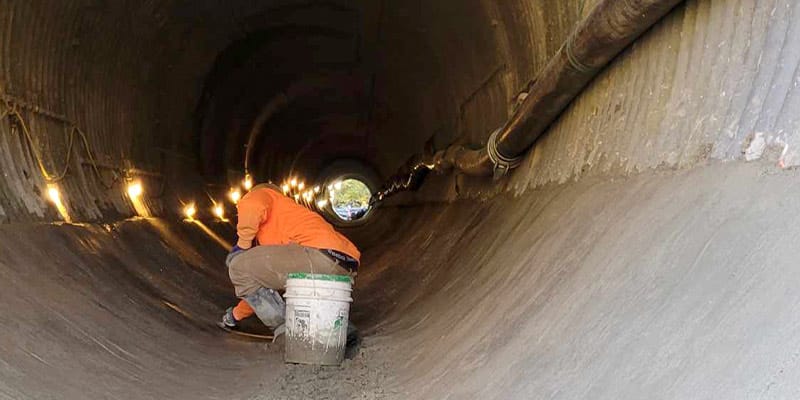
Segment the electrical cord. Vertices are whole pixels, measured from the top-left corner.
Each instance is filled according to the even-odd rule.
[[[51,183],[61,181],[67,176],[73,151],[75,137],[77,134],[81,138],[85,152],[100,185],[107,190],[112,188],[117,179],[112,177],[112,182],[109,186],[105,183],[101,174],[87,137],[85,133],[79,128],[72,124],[68,124],[70,129],[67,138],[67,150],[61,171],[55,174],[51,174],[46,168],[43,157],[24,118],[17,105],[9,101],[4,101],[5,109],[0,116],[0,120],[10,116],[16,120],[26,140],[29,149],[36,160],[39,169],[47,182]]]

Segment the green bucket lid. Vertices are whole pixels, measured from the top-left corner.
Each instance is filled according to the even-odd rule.
[[[315,274],[300,272],[294,273],[288,273],[288,279],[303,279],[316,280],[331,281],[352,283],[351,277],[347,275],[323,274]]]

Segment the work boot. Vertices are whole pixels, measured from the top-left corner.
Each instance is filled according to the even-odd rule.
[[[230,329],[237,329],[238,327],[237,322],[233,314],[233,307],[229,307],[223,315],[221,320],[218,324],[220,327]]]

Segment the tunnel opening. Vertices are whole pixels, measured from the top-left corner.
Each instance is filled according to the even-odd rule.
[[[368,398],[791,398],[797,391],[796,347],[797,225],[799,94],[798,4],[793,2],[677,1],[353,1],[11,1],[0,4],[0,289],[0,398],[240,398],[245,399]],[[236,205],[252,186],[269,182],[334,225],[363,251],[350,315],[365,337],[357,355],[337,369],[284,365],[282,346],[234,338],[214,325],[236,298],[224,260],[236,240]],[[659,14],[621,13],[622,19],[596,18],[619,7],[653,7]],[[518,155],[511,143],[534,146]]]
[[[356,221],[364,218],[371,208],[369,204],[372,194],[368,186],[363,182],[355,178],[346,177],[348,178],[340,178],[333,183],[329,189],[330,190],[331,206],[336,216],[343,221],[348,222]]]

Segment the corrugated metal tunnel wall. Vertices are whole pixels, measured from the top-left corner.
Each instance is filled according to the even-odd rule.
[[[311,1],[28,1],[0,0],[0,116],[0,166],[0,397],[7,398],[609,398],[797,398],[797,287],[797,186],[800,43],[800,6],[792,1],[693,0],[683,3],[616,59],[559,118],[511,177],[497,184],[454,174],[432,175],[418,193],[404,194],[386,205],[378,219],[349,233],[366,252],[352,312],[367,336],[361,354],[338,369],[312,370],[282,364],[280,347],[233,340],[216,331],[212,323],[234,299],[221,262],[225,250],[197,226],[176,221],[180,201],[220,196],[241,170],[241,146],[261,107],[292,84],[312,89],[265,127],[255,172],[260,179],[283,179],[300,144],[347,137],[348,145],[303,150],[317,160],[356,155],[385,179],[413,154],[458,142],[479,147],[513,110],[517,100],[595,1]],[[48,175],[68,171],[57,183],[72,220],[89,225],[49,225],[62,219],[47,198],[47,183],[35,158],[39,152]],[[144,181],[148,204],[158,218],[125,220],[136,214],[123,185],[129,175]],[[229,225],[206,221],[212,231],[232,237]],[[244,56],[226,51],[241,43],[253,45]],[[318,84],[320,76],[335,77],[336,84]],[[307,162],[309,176],[325,164]],[[295,124],[307,131],[284,131]]]
[[[102,169],[100,179],[89,167],[84,149],[78,145],[72,174],[64,181],[65,189],[75,193],[68,205],[82,219],[99,219],[103,212],[114,216],[131,212],[116,192],[102,190],[114,179],[109,167],[125,168],[126,161],[143,170],[174,175],[194,173],[201,156],[196,154],[194,112],[217,56],[229,45],[256,32],[288,26],[331,26],[351,33],[361,60],[349,68],[371,80],[370,113],[375,115],[366,145],[381,173],[388,174],[427,142],[441,147],[461,137],[476,145],[484,141],[491,127],[500,122],[513,106],[513,97],[526,86],[562,42],[587,5],[542,2],[498,6],[477,1],[457,4],[367,3],[349,2],[335,3],[271,2],[267,3],[235,2],[224,6],[176,1],[150,2],[6,2],[3,8],[3,93],[7,101],[22,106],[23,113],[51,171],[63,169],[69,133],[60,131],[75,125],[86,133]],[[41,219],[47,208],[34,188],[44,186],[32,171],[39,168],[23,153],[28,143],[9,132],[7,145],[15,167],[7,185],[21,188],[5,195],[5,219]],[[337,27],[335,7],[343,7],[358,15]],[[239,117],[242,131],[248,129],[256,115],[246,113]],[[233,135],[229,125],[216,135]],[[271,97],[269,93],[258,93],[262,103]],[[242,146],[237,141],[222,146]],[[465,35],[472,40],[458,40]]]

